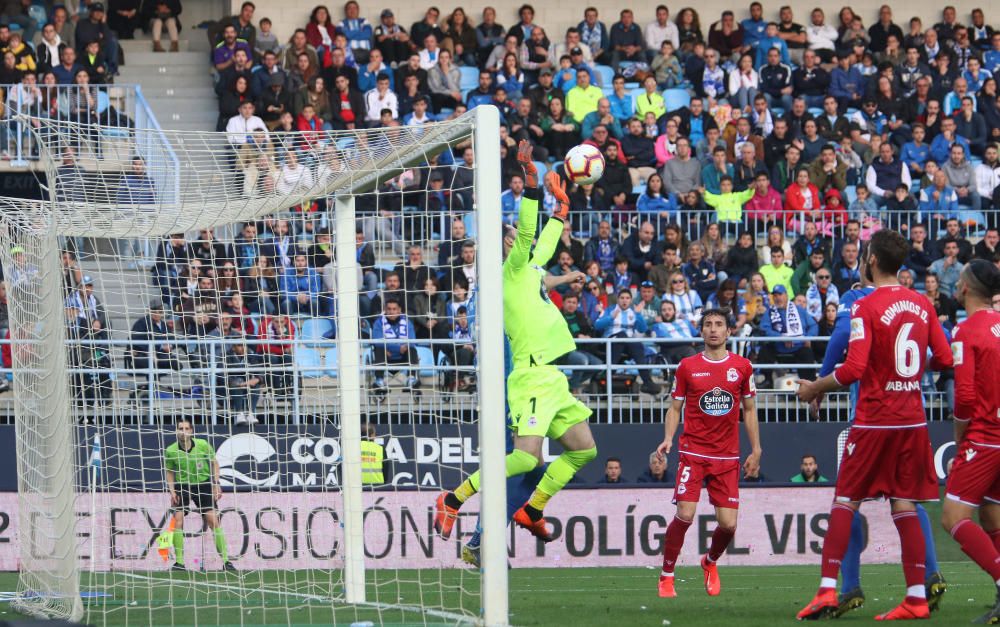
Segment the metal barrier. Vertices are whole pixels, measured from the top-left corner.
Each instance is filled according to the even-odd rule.
[[[145,368],[125,367],[130,347],[145,345],[147,352],[164,343],[163,339],[138,342],[126,340],[68,340],[67,349],[106,347],[113,366],[104,368],[70,367],[70,376],[95,375],[107,377],[114,390],[110,399],[94,405],[93,418],[99,420],[106,410],[115,415],[129,415],[137,422],[157,424],[161,413],[170,411],[167,403],[158,404],[150,401],[170,388],[160,380],[167,376],[183,376],[192,389],[173,392],[180,406],[197,406],[205,421],[214,424],[226,421],[227,398],[219,393],[218,378],[240,372],[291,376],[291,394],[282,405],[288,422],[298,424],[337,420],[337,373],[321,359],[311,366],[292,356],[287,365],[263,364],[234,371],[222,364],[223,346],[239,344],[253,348],[275,342],[255,339],[186,338],[179,336],[168,342],[182,349],[188,365],[180,372],[150,364]],[[561,367],[568,375],[577,369],[603,378],[603,386],[592,385],[578,394],[594,411],[594,423],[661,423],[669,400],[665,390],[658,396],[615,390],[615,375],[635,378],[639,371],[651,371],[657,379],[669,384],[677,364],[653,363],[611,363],[612,345],[633,342],[654,348],[679,344],[698,345],[701,339],[679,340],[653,338],[579,339],[579,344],[603,345],[605,360],[598,365]],[[369,413],[383,416],[381,422],[414,424],[468,421],[475,415],[477,399],[474,393],[447,391],[437,385],[446,373],[474,373],[474,367],[465,368],[435,359],[433,363],[373,365],[370,352],[375,342],[365,341],[366,356],[361,367],[367,378],[388,371],[430,372],[433,380],[420,397],[403,388],[382,399],[369,395]],[[827,394],[821,414],[813,415],[795,398],[793,385],[780,389],[758,389],[757,405],[761,422],[847,421],[851,417],[848,393]],[[933,379],[926,375],[922,388],[929,420],[946,420],[950,416],[950,391],[936,391]],[[336,348],[336,340],[280,340],[297,351],[306,350],[324,351]],[[731,351],[746,352],[752,345],[788,340],[784,338],[747,337],[732,340]],[[817,363],[784,363],[780,364],[755,364],[755,372],[819,368]],[[452,340],[393,340],[393,344],[405,343],[416,347],[453,346]],[[80,417],[87,418],[91,412],[82,401],[75,406]],[[315,390],[317,398],[311,405],[305,401],[305,389]],[[8,407],[6,417],[0,409],[0,422],[13,420]],[[825,337],[795,338],[801,341],[827,341]],[[11,369],[0,369],[0,376],[11,374]],[[305,379],[313,382],[309,387],[302,384]],[[13,343],[9,340],[0,340],[0,345]]]

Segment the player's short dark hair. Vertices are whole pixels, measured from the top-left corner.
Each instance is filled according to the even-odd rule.
[[[803,454],[801,460],[803,461],[809,458],[814,459],[812,460],[817,461],[817,459],[815,455],[811,453]]]
[[[725,307],[709,308],[703,312],[698,324],[699,332],[703,327],[704,323],[707,318],[711,316],[721,317],[728,327],[734,327],[735,325],[729,308]]]
[[[1000,271],[994,263],[981,259],[973,259],[963,269],[961,275],[969,289],[981,297],[989,299],[1000,292]]]
[[[719,180],[719,183],[726,182],[732,183],[733,181],[732,177],[727,174],[726,175],[722,175]]]
[[[628,263],[628,259],[625,257],[620,255],[614,258],[614,265],[617,265],[621,263]]]
[[[887,274],[895,275],[903,265],[910,252],[910,243],[899,232],[889,229],[883,229],[873,234],[869,242],[869,255],[876,257],[880,271]]]
[[[385,303],[385,307],[387,307],[392,304],[394,304],[401,307],[400,301],[399,300],[394,298],[389,298],[391,299],[387,299]]]
[[[618,291],[616,296],[620,297],[621,295],[626,294],[630,296],[631,298],[632,294],[631,289],[627,288],[622,288]]]
[[[188,417],[186,416],[182,416],[176,421],[175,426],[179,426],[185,423],[190,424],[193,429],[193,424],[192,420]]]
[[[784,251],[782,247],[778,246],[772,246],[770,249],[770,254],[776,254],[780,253],[780,254],[784,255]]]
[[[661,252],[666,252],[664,251],[670,250],[677,251],[678,249],[677,245],[673,243],[668,243],[664,244]]]

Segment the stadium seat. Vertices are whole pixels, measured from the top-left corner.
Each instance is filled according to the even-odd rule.
[[[629,91],[629,95],[631,96],[633,103],[637,103],[640,97],[645,94],[645,88],[638,86],[633,88]],[[667,108],[668,112],[670,109],[668,106]]]
[[[599,83],[601,87],[608,87],[612,86],[614,74],[614,71],[612,67],[605,65],[595,65],[593,68],[597,75]]]
[[[306,346],[312,348],[317,348],[327,341],[324,336],[332,331],[334,327],[332,319],[327,318],[307,318],[302,322],[300,339],[304,341]]]
[[[416,348],[418,359],[418,363],[420,368],[419,373],[420,377],[434,377],[434,362],[433,351],[429,347],[417,345]]]
[[[857,200],[857,194],[855,186],[849,185],[844,190],[845,199],[844,205],[848,206],[856,200]]]
[[[478,86],[479,68],[472,66],[460,66],[460,88],[463,90],[470,90],[474,89]]]
[[[42,4],[34,3],[27,9],[28,16],[35,20],[38,30],[42,29],[48,20],[46,7]]]
[[[338,350],[335,346],[326,351],[324,359],[325,374],[332,378],[338,378],[339,374]]]
[[[306,379],[317,379],[323,377],[324,373],[321,367],[323,366],[319,350],[302,346],[296,346],[294,353],[294,361],[296,368],[301,376]]]
[[[541,161],[532,161],[538,171],[537,174],[539,181],[543,178],[549,169],[546,163]]]
[[[684,89],[675,88],[666,90],[662,93],[665,103],[666,111],[674,111],[683,107],[687,107],[690,103],[691,99],[690,93]]]
[[[823,108],[818,107],[810,107],[807,112],[815,118],[818,118],[824,114]]]

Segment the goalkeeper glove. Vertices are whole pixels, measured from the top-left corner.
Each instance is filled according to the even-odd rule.
[[[545,176],[544,181],[546,189],[556,200],[556,206],[553,212],[553,217],[557,218],[564,221],[568,218],[569,208],[569,201],[565,189],[565,183],[556,171],[549,171]]]
[[[532,160],[533,146],[528,140],[521,140],[518,145],[517,156],[517,161],[521,164],[525,177],[525,187],[530,188],[538,188],[537,169]]]

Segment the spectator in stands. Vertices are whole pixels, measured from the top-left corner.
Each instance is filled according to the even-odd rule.
[[[220,402],[230,413],[235,425],[253,425],[259,422],[255,415],[261,396],[260,390],[264,382],[263,375],[251,370],[260,363],[258,355],[248,353],[248,348],[245,343],[237,341],[218,349],[218,357],[220,373],[216,380],[217,392]],[[232,328],[231,316],[222,313],[220,327],[217,331],[222,339],[230,338],[236,340],[244,337],[240,331]]]
[[[754,136],[739,144],[739,135],[737,135],[737,144],[740,157],[734,165],[733,191],[740,192],[749,189],[756,180],[759,173],[769,174],[765,162],[757,157],[763,153],[762,143],[759,136]],[[747,118],[741,118],[737,126],[743,131],[749,132]]]
[[[449,346],[450,352],[449,360],[460,368],[468,369],[472,368],[476,357],[475,341],[468,317],[468,306],[462,305],[456,310],[449,334],[450,339],[456,344]],[[446,389],[454,391],[466,391],[475,385],[475,374],[456,370],[446,373],[445,380]]]
[[[363,17],[360,17],[360,10],[357,2],[350,0],[344,6],[344,18],[338,25],[338,31],[347,37],[349,46],[359,63],[366,63],[368,59],[368,53],[372,46],[372,28]]]
[[[681,136],[676,143],[677,154],[664,165],[662,175],[666,192],[680,195],[694,191],[702,185],[701,175],[701,163],[692,157],[690,140]]]
[[[452,54],[447,50],[440,50],[437,63],[428,72],[428,84],[435,110],[439,111],[443,108],[453,109],[462,102],[461,91],[461,76],[458,67],[452,64]]]
[[[620,484],[625,482],[622,479],[622,464],[620,459],[616,457],[610,457],[606,460],[604,476],[597,482],[600,484]]]
[[[996,227],[989,227],[986,231],[982,239],[974,246],[974,254],[975,258],[993,262],[996,260],[998,251],[1000,248],[1000,233]]]
[[[660,313],[660,306],[661,302],[660,298],[656,296],[655,287],[652,281],[647,280],[640,283],[639,290],[639,295],[635,302],[634,309],[638,313],[646,320],[647,328],[651,328]]]
[[[715,194],[706,190],[704,194],[704,200],[705,204],[715,209],[717,223],[731,225],[742,224],[743,205],[755,195],[757,189],[751,188],[738,192],[733,192],[733,180],[731,176],[723,175],[719,180],[720,194]]]
[[[828,240],[820,236],[816,223],[811,220],[806,220],[803,229],[803,234],[795,242],[792,248],[793,252],[793,265],[797,266],[808,259],[814,252],[819,251],[827,261],[831,258],[831,253]]]
[[[760,328],[767,337],[790,338],[784,341],[764,343],[760,349],[758,363],[769,364],[788,362],[801,364],[812,363],[814,358],[808,341],[796,340],[791,338],[815,336],[818,329],[816,321],[810,316],[804,308],[790,301],[788,293],[783,284],[776,284],[771,291],[774,303],[767,308],[762,318]],[[799,378],[807,379],[812,376],[813,368],[798,368]],[[764,370],[765,380],[761,387],[771,387],[773,370]]]
[[[821,270],[830,270],[829,264],[824,249],[820,247],[817,247],[812,249],[809,255],[802,261],[797,264],[791,279],[791,284],[796,294],[805,294],[811,285],[817,282],[817,276]],[[810,221],[805,224],[812,224]]]
[[[217,71],[222,72],[231,66],[235,61],[234,57],[237,50],[242,50],[246,54],[248,59],[252,59],[253,52],[250,44],[246,41],[237,37],[237,32],[235,27],[231,25],[227,25],[223,30],[223,38],[215,47],[213,51],[213,63]],[[297,55],[290,57],[286,51],[284,67],[291,67],[295,64],[289,61],[295,59]]]
[[[746,230],[741,230],[737,239],[736,244],[728,249],[722,262],[718,267],[726,272],[728,278],[734,281],[739,287],[743,287],[750,276],[756,272],[758,267],[756,251],[753,244],[753,234]]]
[[[411,47],[410,37],[405,28],[395,22],[394,12],[387,8],[380,12],[380,23],[375,27],[373,32],[376,48],[382,52],[385,62],[393,66],[400,65],[404,63],[410,55]]]
[[[641,280],[645,279],[659,256],[658,247],[654,241],[655,231],[652,223],[647,221],[642,223],[637,231],[628,236],[622,244],[620,252],[628,261],[628,270],[633,273]]]
[[[820,471],[815,456],[811,454],[806,454],[801,458],[800,472],[792,476],[789,481],[793,483],[828,483],[830,480],[823,476]],[[872,26],[870,30],[878,28],[878,24]],[[883,6],[882,11],[888,10],[888,6]]]
[[[723,62],[737,62],[743,45],[744,34],[741,25],[735,21],[733,12],[729,9],[722,12],[720,20],[710,25],[708,33],[708,46],[720,53]]]
[[[226,26],[232,25],[237,33],[238,38],[242,39],[248,43],[251,47],[255,47],[257,34],[253,22],[253,18],[255,11],[255,7],[254,3],[247,0],[241,6],[240,12],[234,16],[229,16],[222,19],[213,25],[210,26],[207,32],[210,44],[213,48],[222,37],[220,35]]]
[[[281,277],[279,287],[282,297],[281,310],[291,315],[305,315],[314,316],[319,315],[319,298],[321,290],[321,282],[320,277],[316,270],[309,267],[308,258],[305,254],[295,254],[292,267],[285,270]]]
[[[645,319],[633,304],[631,289],[623,288],[618,291],[616,305],[608,308],[594,325],[596,330],[602,332],[604,338],[637,338],[646,333],[648,329]],[[636,365],[645,365],[644,349],[641,343],[629,342],[612,342],[611,357],[612,363],[623,363],[622,358],[627,355]],[[650,370],[639,370],[639,376],[642,382],[641,391],[656,396],[661,388],[653,382]]]
[[[636,479],[636,483],[662,484],[666,484],[670,483],[670,476],[667,470],[667,463],[666,456],[661,456],[655,451],[649,455],[648,468]]]
[[[584,257],[585,261],[597,260],[602,273],[607,273],[613,271],[614,261],[619,254],[620,242],[613,236],[610,223],[606,220],[601,220],[598,224],[596,235],[590,238],[585,244]]]
[[[269,91],[274,81],[274,76],[278,77],[282,86],[284,86],[287,76],[284,70],[279,66],[276,53],[272,51],[268,51],[263,54],[261,64],[253,68],[250,79],[252,92],[257,98]]]
[[[265,374],[265,384],[274,391],[277,400],[288,399],[293,393],[293,380],[294,375],[291,370],[293,364],[294,346],[291,341],[295,339],[297,334],[297,328],[295,324],[287,315],[278,315],[263,318],[261,322],[259,338],[265,342],[258,345],[257,350],[267,367]]]
[[[667,363],[674,364],[678,363],[681,359],[694,355],[696,351],[692,343],[697,336],[697,331],[690,320],[677,318],[676,306],[673,301],[665,299],[660,303],[659,313],[651,329],[652,336],[659,339],[678,340],[690,340],[682,343],[672,342],[659,342],[659,354]]]
[[[152,205],[156,203],[156,188],[153,181],[146,172],[145,162],[141,156],[136,155],[131,158],[131,171],[123,175],[120,180],[116,198],[118,204],[125,204]]]
[[[268,51],[276,55],[280,52],[282,47],[277,36],[272,29],[272,23],[269,18],[265,17],[259,21],[259,32],[257,32],[254,43],[252,47],[255,54],[255,59],[259,61]]]
[[[959,248],[958,256],[958,260],[964,264],[971,260],[973,252],[973,248],[970,242],[961,235],[961,229],[958,218],[948,218],[945,223],[945,234],[935,242],[935,252],[936,258],[944,257],[944,247],[949,241],[953,241],[957,243]]]
[[[954,145],[950,149],[949,158],[941,167],[941,171],[947,176],[948,184],[955,192],[959,205],[969,205],[969,212],[957,217],[967,225],[974,224],[984,225],[985,220],[980,211],[981,207],[981,200],[976,185],[977,184],[975,167],[968,161],[966,153],[962,146]]]
[[[78,52],[82,54],[90,42],[97,41],[107,57],[111,76],[117,75],[118,41],[105,21],[105,12],[104,5],[98,1],[90,4],[87,18],[78,20],[76,27],[75,40]],[[30,37],[33,37],[34,29],[32,29]]]
[[[895,158],[891,142],[883,142],[879,147],[879,159],[874,161],[868,169],[865,182],[873,200],[880,207],[885,205],[888,198],[892,196],[897,186],[902,184],[908,187],[912,184],[909,169],[906,164]]]
[[[160,370],[178,370],[182,367],[172,342],[173,334],[173,321],[165,319],[166,309],[161,301],[155,300],[150,303],[147,315],[135,321],[131,329],[129,356],[126,365],[137,370],[155,369]]]
[[[76,51],[72,48],[68,46],[60,49],[60,58],[61,62],[56,66],[52,68],[52,72],[60,85],[68,85],[74,82],[76,74],[82,70],[82,66],[77,63],[77,58]]]
[[[402,369],[407,375],[407,386],[415,395],[419,395],[420,381],[416,371],[405,366],[416,366],[417,359],[415,350],[406,340],[416,339],[416,333],[412,323],[402,311],[401,302],[390,298],[384,304],[384,312],[372,323],[372,338],[375,352],[374,365],[390,366],[395,365],[403,365]],[[378,370],[375,375],[373,392],[383,396],[386,392],[385,375],[393,370]]]
[[[935,275],[939,283],[941,293],[949,297],[953,295],[960,274],[964,265],[959,259],[959,246],[957,241],[951,240],[945,240],[943,248],[943,257],[933,262],[930,266],[928,270]]]
[[[562,300],[561,311],[569,329],[575,339],[588,339],[597,337],[597,333],[588,317],[580,309],[580,297],[571,292],[565,295]],[[576,350],[570,352],[566,357],[566,365],[571,366],[596,366],[604,363],[604,346],[599,344],[577,344]],[[569,377],[570,388],[578,393],[599,371],[571,369]]]
[[[601,89],[591,84],[590,70],[586,68],[578,68],[576,72],[576,84],[566,92],[566,107],[573,115],[575,119],[583,121],[591,113],[597,111],[601,100],[606,100]],[[608,102],[608,115],[610,115],[610,102]]]
[[[379,73],[377,78],[376,87],[365,94],[365,108],[366,112],[365,121],[367,126],[374,127],[378,125],[383,110],[389,110],[392,120],[399,119],[399,107],[397,95],[390,88],[390,81],[387,73]]]
[[[786,295],[790,294],[794,297],[794,289],[791,283],[791,279],[794,273],[793,269],[785,263],[786,255],[782,246],[772,244],[770,248],[770,264],[764,265],[760,267],[759,272],[763,277],[774,295],[774,288],[780,286],[785,288]]]
[[[664,193],[662,177],[654,172],[647,181],[645,190],[638,196],[636,209],[642,218],[656,219],[658,223],[675,218],[678,210],[676,196]]]
[[[662,300],[672,302],[676,311],[676,319],[696,324],[700,318],[703,307],[703,302],[697,292],[691,289],[685,276],[680,270],[670,276],[670,290],[663,295]]]
[[[839,290],[831,283],[832,275],[830,269],[826,268],[815,272],[815,283],[809,286],[805,292],[807,304],[807,310],[813,318],[820,322],[824,319],[829,305],[836,306],[839,302]]]
[[[787,64],[787,60],[783,60],[781,51],[777,48],[770,48],[766,50],[766,55],[761,54],[761,47],[757,52],[758,60],[766,59],[766,63],[757,63],[759,69],[760,91],[765,97],[769,107],[780,107],[785,111],[790,110],[792,105],[792,95],[793,89],[791,81],[792,73],[791,69]]]
[[[133,39],[135,29],[148,24],[152,35],[154,52],[165,52],[161,42],[163,29],[166,28],[170,42],[170,52],[179,52],[179,31],[180,27],[179,18],[182,8],[180,0],[157,0],[156,2],[142,3],[135,3],[133,7],[126,8],[119,2],[112,2],[113,8],[111,13],[108,17],[108,24],[115,32],[119,39]]]
[[[941,291],[938,276],[932,271],[925,276],[925,287],[924,294],[933,305],[939,321],[946,329],[951,330],[956,323],[957,317],[958,304],[951,296]]]
[[[309,45],[315,49],[318,56],[322,59],[335,45],[335,39],[337,32],[337,27],[333,22],[326,6],[317,6],[312,11],[305,29],[306,38]]]

